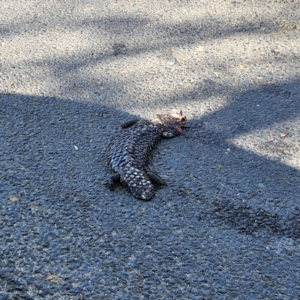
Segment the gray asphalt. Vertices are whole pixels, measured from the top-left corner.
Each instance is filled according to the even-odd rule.
[[[300,299],[300,263],[300,81],[300,1],[94,1],[14,1],[1,2],[0,24],[0,299],[81,299]],[[119,125],[135,117],[147,117],[181,108],[190,125],[181,136],[160,142],[150,156],[152,167],[169,183],[156,191],[156,196],[149,202],[138,201],[121,185],[112,192],[105,186],[111,172],[107,165],[109,145],[121,130]]]

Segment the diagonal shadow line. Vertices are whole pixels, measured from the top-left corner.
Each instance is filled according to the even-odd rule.
[[[257,24],[245,21],[228,27],[228,22],[221,22],[209,16],[193,21],[186,21],[179,24],[173,24],[165,25],[161,23],[153,24],[151,18],[129,15],[127,16],[113,16],[98,18],[90,18],[73,21],[69,20],[66,25],[66,28],[73,31],[80,30],[84,27],[89,27],[96,32],[105,32],[108,34],[114,34],[118,35],[122,34],[131,33],[137,29],[147,31],[161,33],[155,37],[174,37],[180,41],[189,40],[196,37],[200,39],[204,38],[208,39],[213,38],[227,37],[233,35],[243,33],[261,33],[261,27],[264,27],[264,33],[268,33],[275,32],[282,29],[279,23],[271,19],[263,19]],[[26,28],[35,28],[44,35],[48,28],[53,28],[64,25],[60,19],[54,20],[52,19],[48,20],[44,17],[36,17],[32,20],[19,22],[15,21],[5,26],[0,26],[0,34],[4,37],[23,34],[29,30]],[[214,23],[214,28],[209,24],[212,22]],[[51,27],[47,25],[51,22]]]
[[[73,72],[83,67],[93,65],[97,63],[106,62],[113,62],[117,60],[124,59],[129,59],[137,56],[141,54],[149,53],[159,51],[166,51],[174,47],[180,47],[181,45],[176,42],[171,43],[157,43],[154,45],[148,45],[137,47],[126,48],[126,52],[121,54],[115,55],[113,49],[113,44],[110,50],[106,50],[100,51],[93,49],[87,52],[83,52],[77,55],[72,55],[69,57],[58,58],[54,59],[26,60],[26,63],[30,63],[31,65],[39,67],[44,64],[47,64],[51,69],[53,74],[58,77],[63,77],[66,73]],[[260,64],[274,62],[282,61],[280,62],[292,61],[296,62],[300,59],[293,54],[289,55],[284,54],[280,54],[280,56],[273,55],[272,59],[268,58],[262,59],[258,62],[255,62]],[[166,56],[170,60],[175,62],[173,63],[180,66],[182,62],[179,62],[174,58],[171,50]],[[219,64],[219,67],[222,67],[222,64]],[[220,85],[220,90],[222,87]]]

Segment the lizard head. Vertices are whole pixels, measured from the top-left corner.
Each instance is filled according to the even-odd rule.
[[[180,127],[178,128],[184,127],[186,119],[186,118],[182,113],[182,111],[176,111],[178,112],[174,112],[167,114],[158,114],[157,117],[161,123],[165,124],[166,126],[173,127]]]

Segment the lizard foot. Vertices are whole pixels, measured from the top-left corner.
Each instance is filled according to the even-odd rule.
[[[151,180],[160,185],[165,185],[167,184],[165,180],[160,177],[152,168],[147,168],[146,173],[147,171],[147,174]]]
[[[113,175],[110,179],[108,183],[108,186],[110,190],[113,190],[115,186],[115,182],[116,183],[120,181],[120,175],[118,174],[114,174],[116,175]]]

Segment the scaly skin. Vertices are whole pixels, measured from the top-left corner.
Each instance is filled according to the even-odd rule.
[[[153,120],[134,120],[123,124],[122,128],[130,128],[124,130],[112,146],[110,150],[110,161],[112,168],[116,174],[111,178],[110,187],[112,188],[114,182],[118,181],[127,186],[134,197],[144,200],[150,200],[154,195],[154,188],[150,180],[151,179],[160,184],[165,184],[164,180],[162,179],[147,165],[149,152],[162,137],[170,138],[181,134],[186,119],[181,112],[178,113],[161,115],[157,115],[157,118]]]

